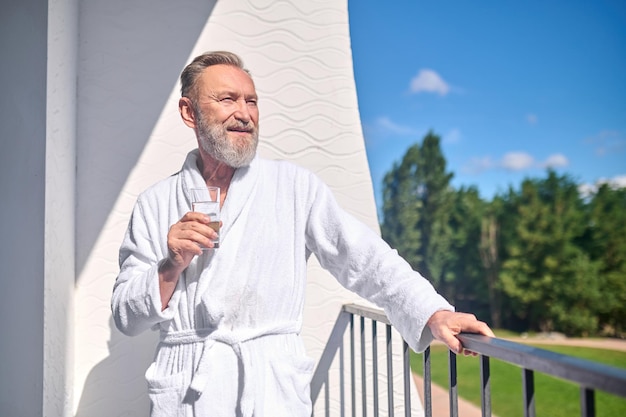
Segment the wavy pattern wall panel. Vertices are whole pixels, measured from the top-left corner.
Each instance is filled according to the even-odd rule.
[[[126,338],[113,329],[109,309],[109,296],[117,271],[117,251],[136,197],[144,188],[178,169],[187,151],[196,145],[193,135],[181,122],[177,113],[178,87],[175,75],[164,75],[150,85],[169,88],[168,94],[154,94],[153,111],[143,117],[153,121],[145,130],[145,139],[137,131],[130,145],[135,155],[122,154],[112,145],[102,145],[104,129],[112,139],[127,133],[117,125],[99,126],[98,113],[114,104],[113,114],[124,114],[117,108],[122,105],[131,115],[138,100],[131,85],[124,83],[126,72],[112,78],[107,65],[129,66],[138,57],[124,55],[124,40],[141,39],[138,49],[158,48],[180,51],[171,47],[182,30],[193,41],[183,62],[178,62],[178,72],[194,56],[206,50],[226,49],[241,54],[254,77],[260,98],[261,122],[261,155],[274,159],[288,159],[313,170],[330,185],[341,205],[374,229],[378,230],[374,200],[360,124],[349,37],[347,0],[234,0],[213,2],[208,8],[202,0],[186,0],[180,5],[160,0],[137,6],[121,0],[106,3],[84,1],[81,15],[82,39],[80,76],[85,82],[79,90],[79,107],[84,106],[82,122],[78,130],[84,145],[79,151],[79,195],[79,229],[83,227],[84,252],[79,258],[80,274],[76,290],[76,324],[75,407],[77,416],[145,416],[148,408],[143,372],[153,357],[155,335]],[[312,259],[309,269],[308,295],[303,334],[309,354],[318,359],[343,302],[357,301],[357,296],[347,292]],[[89,184],[105,184],[110,206],[98,227],[91,226],[90,200],[99,196]],[[158,62],[146,62],[149,78],[151,65],[173,65],[162,53]],[[149,32],[158,38],[161,31],[169,31],[159,45],[150,40]],[[195,19],[198,33],[194,38],[188,33]],[[102,37],[102,31],[117,31],[117,36]],[[205,24],[199,25],[198,17],[206,14]],[[394,368],[400,370],[399,350]],[[136,17],[133,24],[126,18],[130,14]],[[143,19],[147,9],[153,19]],[[103,47],[108,52],[105,56],[97,49]],[[337,399],[333,397],[332,407],[337,407]],[[183,17],[192,21],[185,26]]]

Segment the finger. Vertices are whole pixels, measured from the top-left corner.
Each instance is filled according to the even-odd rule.
[[[457,354],[461,353],[462,349],[463,349],[462,344],[459,339],[456,338],[454,334],[450,331],[446,330],[442,330],[438,335],[438,339],[442,342],[447,345],[450,350]]]
[[[480,334],[491,337],[495,337],[495,335],[486,323],[475,319],[466,322],[462,324],[461,328],[463,332],[473,333]]]
[[[189,240],[199,243],[203,243],[207,238],[213,240],[218,239],[218,233],[206,223],[199,222],[195,220],[189,220],[175,224],[170,230],[170,237],[174,239]]]
[[[189,243],[195,244],[202,243],[203,240],[207,239],[200,226],[196,224],[198,226],[191,226],[184,228],[179,229],[171,231],[169,242],[169,246],[173,249],[175,248],[188,249],[193,246]]]
[[[478,356],[478,353],[475,352],[467,349],[463,349],[463,355],[466,356],[471,356],[475,357]]]
[[[458,354],[462,352],[467,355],[475,355],[473,352],[465,350],[456,335],[462,332],[475,333],[483,334],[491,337],[495,337],[492,331],[485,323],[478,320],[473,314],[445,311],[438,311],[432,315],[428,322],[434,337],[446,344],[450,350]]]
[[[182,259],[189,260],[195,255],[199,255],[203,252],[200,247],[197,243],[192,240],[186,239],[172,239],[168,244],[168,249],[172,254],[180,256]]]
[[[181,260],[185,260],[188,264],[193,256],[202,254],[201,246],[204,245],[209,247],[211,240],[201,233],[193,229],[183,229],[181,230],[173,231],[168,238],[168,248],[171,253],[180,256]]]
[[[181,223],[192,222],[198,222],[204,224],[206,224],[210,222],[210,217],[206,214],[199,212],[188,212],[182,217],[180,221]]]

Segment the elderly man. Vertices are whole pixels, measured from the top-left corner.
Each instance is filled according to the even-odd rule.
[[[347,288],[385,309],[391,321],[414,350],[421,351],[436,337],[458,353],[463,347],[455,335],[463,331],[494,335],[489,328],[472,315],[454,312],[452,306],[436,292],[430,284],[370,229],[339,208],[329,189],[314,174],[291,163],[265,160],[256,156],[259,122],[256,90],[252,79],[239,57],[229,52],[211,52],[197,57],[182,71],[179,109],[183,122],[195,132],[199,148],[190,152],[181,170],[140,194],[120,250],[120,272],[113,291],[112,307],[116,325],[124,334],[135,335],[149,328],[159,329],[161,336],[154,362],[146,372],[152,417],[193,416],[309,416],[312,410],[308,391],[314,363],[305,354],[300,334],[305,291],[306,263],[311,254]],[[210,217],[191,210],[190,188],[220,186],[222,211],[219,249],[213,246],[218,233],[208,225]]]

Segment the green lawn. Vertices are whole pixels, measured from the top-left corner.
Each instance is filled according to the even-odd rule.
[[[537,416],[564,417],[580,415],[580,391],[577,385],[536,372],[535,377],[535,400]],[[501,417],[523,417],[522,380],[522,371],[519,367],[494,359],[490,359],[492,407],[493,413]],[[480,407],[480,370],[478,357],[466,357],[461,355],[457,356],[458,386],[458,395]],[[626,352],[578,347],[537,345],[537,347],[618,367],[626,368]],[[626,399],[602,392],[596,390],[596,417],[605,417],[626,416]],[[432,370],[432,381],[443,387],[448,387],[448,351],[443,345],[436,345],[431,348]],[[423,370],[422,356],[412,353],[411,364],[413,371],[421,375]]]

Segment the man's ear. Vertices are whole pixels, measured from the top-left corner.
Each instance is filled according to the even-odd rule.
[[[195,129],[196,127],[195,115],[194,108],[190,99],[186,97],[181,97],[179,100],[179,112],[184,123],[190,128]]]

